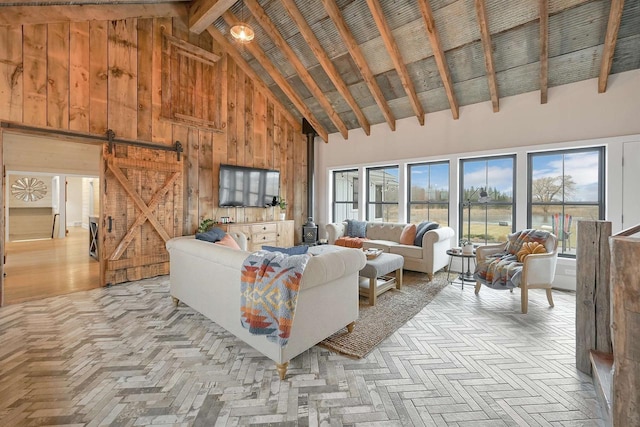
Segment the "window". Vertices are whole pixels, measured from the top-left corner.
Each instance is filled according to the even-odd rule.
[[[528,155],[528,227],[550,230],[558,237],[559,254],[568,257],[575,257],[577,236],[576,231],[577,220],[595,220],[604,219],[604,147],[577,149],[548,152],[532,153]]]
[[[482,244],[505,242],[508,234],[514,231],[515,205],[515,199],[512,192],[515,187],[515,155],[507,156],[461,160],[460,204],[459,208],[460,228],[460,237]],[[480,194],[486,191],[487,195],[483,198]]]
[[[347,219],[358,219],[358,188],[359,182],[357,169],[351,170],[333,171],[333,222],[341,222]]]
[[[449,166],[448,162],[439,162],[437,163],[430,163],[412,164],[408,165],[408,222],[413,223],[418,223],[422,221],[431,221],[439,223],[442,226],[448,226],[449,220]]]
[[[398,190],[399,186],[398,177],[399,166],[391,166],[367,169],[367,221],[392,222],[399,222],[398,203]]]

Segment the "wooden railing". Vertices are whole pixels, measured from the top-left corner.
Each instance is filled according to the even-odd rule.
[[[640,233],[640,224],[638,224],[638,225],[628,228],[617,233],[612,237],[628,237],[638,233]]]

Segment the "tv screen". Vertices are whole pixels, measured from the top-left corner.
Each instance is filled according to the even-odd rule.
[[[278,199],[279,191],[279,171],[222,164],[220,168],[219,191],[219,207],[259,207],[272,206],[274,202],[274,198]]]

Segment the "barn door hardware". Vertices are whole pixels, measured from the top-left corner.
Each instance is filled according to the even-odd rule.
[[[112,217],[110,216],[108,216],[108,222],[107,231],[110,233],[112,230]]]

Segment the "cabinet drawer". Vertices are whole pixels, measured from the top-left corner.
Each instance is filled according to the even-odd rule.
[[[275,234],[277,230],[277,226],[276,223],[266,223],[264,224],[256,224],[251,226],[251,232],[252,234],[263,233],[273,233]]]
[[[265,244],[269,244],[270,245],[275,244],[276,240],[276,234],[275,232],[273,233],[254,233],[252,237],[252,244],[257,245]]]

